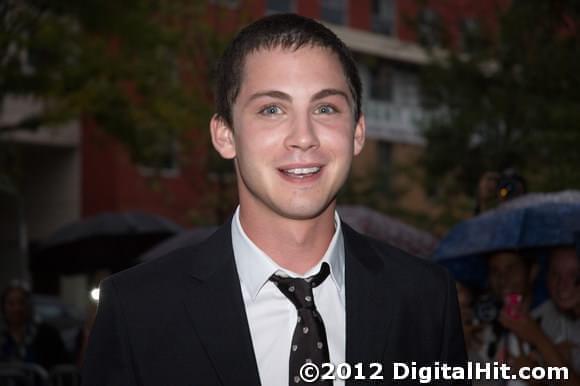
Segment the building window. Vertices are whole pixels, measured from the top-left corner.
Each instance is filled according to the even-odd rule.
[[[370,82],[369,95],[371,99],[381,101],[391,101],[393,96],[393,75],[391,67],[383,63],[380,62],[375,65],[370,67]]]
[[[418,31],[419,43],[426,47],[436,47],[440,46],[442,42],[442,38],[441,34],[442,30],[441,21],[439,15],[433,10],[429,8],[424,8],[419,13],[417,23],[418,21]]]
[[[321,16],[322,20],[335,24],[343,25],[346,24],[347,18],[347,0],[321,0]]]
[[[295,1],[291,0],[267,0],[266,5],[266,14],[283,13],[291,13],[295,12]]]
[[[407,106],[419,106],[421,101],[420,94],[418,77],[416,73],[411,72],[407,71],[398,71],[396,77],[396,88],[397,92],[396,101],[399,104]]]
[[[480,25],[476,20],[469,18],[463,19],[460,25],[460,46],[462,51],[466,53],[472,53],[481,47],[482,42],[481,37]]]
[[[371,26],[372,31],[378,33],[390,36],[394,35],[395,27],[395,0],[373,0],[372,3]]]

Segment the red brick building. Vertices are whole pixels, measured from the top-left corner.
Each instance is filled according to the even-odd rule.
[[[475,2],[467,0],[433,1],[422,2],[407,0],[208,0],[208,20],[218,29],[235,30],[237,23],[275,12],[294,12],[320,20],[337,33],[353,51],[359,66],[364,88],[363,108],[367,121],[367,144],[363,153],[356,161],[353,172],[362,180],[373,171],[382,170],[383,185],[386,189],[400,192],[395,204],[410,211],[430,215],[435,210],[429,198],[421,188],[420,177],[397,170],[414,166],[425,145],[417,122],[422,113],[418,71],[430,58],[418,42],[436,47],[444,37],[441,33],[441,26],[453,26],[451,39],[460,47],[462,43],[462,32],[479,28],[492,29],[496,12],[508,0],[491,0]],[[180,161],[178,147],[169,152],[167,162],[157,176],[150,167],[135,164],[121,145],[88,122],[68,126],[66,141],[50,135],[43,129],[36,134],[10,137],[27,151],[26,191],[22,193],[21,203],[27,211],[16,211],[12,197],[0,196],[0,208],[4,209],[0,221],[0,229],[4,230],[0,239],[0,253],[8,257],[0,268],[5,275],[0,278],[0,283],[19,272],[17,243],[41,241],[60,226],[76,219],[108,211],[139,210],[163,215],[184,226],[222,221],[235,205],[234,182],[222,175],[209,175],[203,161],[209,148],[207,138],[194,140],[187,162]],[[14,119],[13,115],[24,115],[29,108],[26,101],[4,101],[2,121]],[[224,12],[229,15],[226,21],[213,15]]]

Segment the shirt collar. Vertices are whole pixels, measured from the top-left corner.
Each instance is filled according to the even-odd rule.
[[[341,227],[341,221],[336,211],[334,215],[335,219],[335,232],[325,253],[320,261],[311,269],[302,276],[281,267],[276,263],[272,259],[250,240],[242,228],[239,217],[239,205],[233,217],[231,228],[233,249],[235,261],[241,283],[246,287],[250,294],[252,299],[255,299],[261,289],[268,281],[271,275],[275,273],[280,272],[292,277],[308,277],[318,273],[323,262],[327,262],[330,267],[330,276],[340,294],[344,292],[344,242]]]

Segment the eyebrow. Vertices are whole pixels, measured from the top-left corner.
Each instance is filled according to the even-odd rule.
[[[312,96],[311,101],[315,101],[327,97],[336,95],[341,96],[346,100],[346,102],[350,104],[351,102],[350,98],[349,98],[348,94],[341,90],[337,89],[323,89]]]
[[[252,94],[248,100],[248,102],[249,102],[262,97],[270,97],[275,99],[279,99],[287,101],[291,101],[292,99],[290,95],[286,93],[279,91],[273,90],[269,90],[267,91],[259,92]]]
[[[249,102],[262,97],[268,97],[282,100],[287,101],[291,101],[292,97],[288,94],[281,91],[273,90],[267,90],[269,91],[258,92],[251,95],[248,101]],[[347,93],[343,91],[338,89],[331,88],[319,91],[311,97],[310,101],[313,102],[327,97],[337,95],[342,96],[350,105],[351,101]]]

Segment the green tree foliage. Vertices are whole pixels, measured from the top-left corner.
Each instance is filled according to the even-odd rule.
[[[425,103],[431,111],[430,119],[425,122],[425,134],[428,144],[424,159],[431,186],[450,180],[457,182],[457,188],[466,193],[472,194],[482,173],[488,170],[500,171],[509,167],[516,168],[527,179],[531,190],[556,190],[580,187],[580,3],[575,0],[532,0],[514,1],[499,11],[496,21],[478,20],[478,28],[465,32],[461,45],[451,41],[445,46],[446,54],[432,54],[433,61],[423,71]],[[441,36],[452,36],[449,31]]]
[[[176,141],[180,142],[191,136],[187,134],[192,129],[206,127],[211,108],[210,76],[214,61],[223,46],[223,40],[205,23],[206,3],[201,1],[167,0],[5,0],[0,3],[0,102],[6,97],[32,96],[43,103],[42,110],[15,123],[0,125],[0,138],[10,132],[55,126],[76,119],[92,122],[126,146],[134,160],[154,163],[165,157],[167,148]],[[5,151],[5,158],[12,160],[16,159]]]

